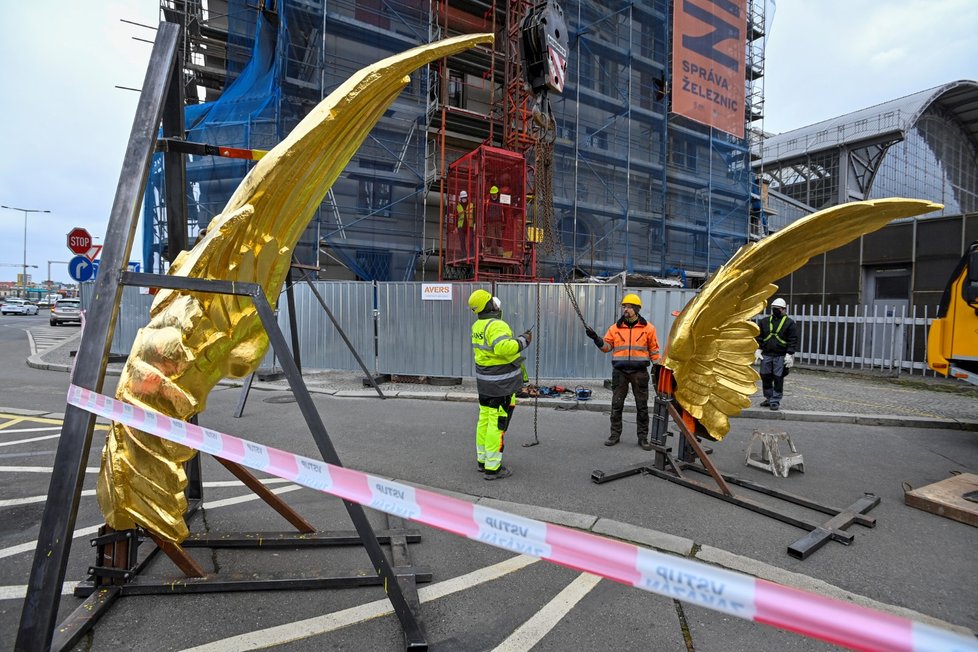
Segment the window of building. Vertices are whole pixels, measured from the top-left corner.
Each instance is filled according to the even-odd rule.
[[[357,196],[357,206],[365,212],[384,217],[391,217],[391,183],[385,179],[374,177],[363,177],[358,181],[359,189]],[[363,158],[358,162],[362,169],[394,172],[394,165],[389,161],[376,161]]]
[[[909,274],[901,274],[903,275],[883,276],[877,276],[876,280],[875,299],[896,299],[905,300],[909,298],[910,292],[910,278]]]
[[[383,217],[391,217],[391,185],[388,181],[376,179],[362,179],[359,181],[358,200],[358,206],[366,212]]]
[[[641,32],[640,41],[640,52],[641,56],[651,59],[655,59],[655,27],[652,23],[643,21],[637,21]]]
[[[447,105],[464,109],[464,79],[462,73],[451,70],[449,72]]]
[[[355,5],[355,18],[360,21],[370,24],[383,29],[390,29],[390,20],[384,13],[384,8],[382,0],[359,0]]]
[[[590,147],[607,150],[608,148],[608,136],[606,131],[591,129],[589,127],[588,132],[587,145]]]
[[[675,136],[669,140],[669,160],[671,164],[677,167],[689,170],[695,170],[697,166],[697,144],[690,139],[683,136]]]
[[[358,280],[366,280],[387,281],[391,280],[392,252],[378,249],[356,249],[356,262],[359,270],[357,275],[362,277]]]
[[[616,95],[617,91],[619,72],[619,64],[606,59],[599,64],[599,92],[603,95],[611,97]]]

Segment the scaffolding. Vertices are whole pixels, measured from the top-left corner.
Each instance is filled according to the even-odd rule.
[[[188,140],[262,151],[280,141],[314,105],[364,64],[427,42],[462,33],[493,32],[496,46],[477,48],[422,69],[374,129],[317,212],[295,253],[301,263],[318,267],[322,278],[386,280],[436,279],[449,260],[459,261],[447,225],[454,218],[459,190],[448,180],[453,164],[484,146],[521,154],[526,162],[522,185],[509,193],[530,210],[534,184],[534,139],[526,132],[527,98],[518,65],[518,18],[531,2],[435,0],[429,5],[393,0],[282,0],[255,4],[240,0],[225,3],[163,0],[166,17],[187,27],[184,60],[188,102],[200,102],[187,108]],[[524,251],[535,259],[515,273],[522,277],[565,278],[572,275],[610,275],[621,272],[685,276],[694,284],[722,264],[752,236],[752,211],[760,194],[751,173],[750,146],[763,117],[764,0],[743,0],[746,91],[743,133],[733,136],[670,112],[673,1],[565,0],[562,5],[570,37],[569,65],[564,93],[550,96],[557,123],[554,151],[554,242],[534,243],[536,233],[551,234],[528,212],[530,230],[521,229]],[[252,161],[196,157],[188,163],[187,202],[191,236],[219,213]],[[166,222],[159,161],[146,198],[147,232],[144,255],[147,270],[163,271]]]

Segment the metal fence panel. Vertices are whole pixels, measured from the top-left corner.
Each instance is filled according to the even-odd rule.
[[[360,371],[361,367],[307,283],[301,282],[294,286],[296,316],[302,369]],[[376,373],[377,363],[374,343],[373,284],[369,282],[341,281],[311,281],[322,297],[333,316],[370,372]],[[291,348],[288,302],[284,290],[278,301],[278,323]],[[270,351],[263,364],[271,364]]]
[[[467,306],[468,295],[477,288],[492,290],[487,284],[451,283],[451,301],[422,301],[420,282],[381,283],[315,281],[315,286],[371,373],[472,378],[474,374],[470,338],[473,317]],[[620,302],[625,293],[636,293],[642,298],[644,316],[655,326],[664,353],[675,312],[680,311],[697,292],[689,289],[654,288],[626,289],[606,284],[499,283],[495,290],[503,305],[503,316],[517,334],[533,326],[534,344],[525,352],[530,380],[592,380],[610,375],[610,360],[586,336],[568,293],[572,294],[587,323],[601,335],[620,315]],[[926,363],[926,341],[934,309],[913,307],[911,311],[847,306],[792,306],[791,314],[800,329],[800,346],[795,359],[805,364],[933,375]],[[302,369],[360,371],[360,366],[306,283],[294,286]],[[110,353],[128,354],[139,330],[148,322],[153,296],[141,293],[139,288],[125,287]],[[287,302],[284,295],[279,299],[279,324],[291,346]],[[91,306],[92,283],[81,284],[82,308]],[[270,351],[262,365],[273,364]]]
[[[452,300],[422,300],[422,282],[382,282],[378,284],[378,369],[380,373],[427,376],[454,377],[474,377],[474,366],[471,350],[471,325],[474,319],[468,307],[468,296],[479,287],[491,291],[490,284],[450,283]]]
[[[139,329],[145,326],[149,320],[150,309],[155,296],[147,293],[141,293],[141,288],[127,286],[123,288],[121,301],[110,349],[110,355],[129,355]],[[86,311],[90,308],[93,300],[94,282],[80,283],[80,294],[82,309]]]
[[[533,326],[533,345],[525,351],[527,372],[534,383],[538,379],[562,379],[566,380],[591,379],[605,376],[610,365],[606,354],[600,352],[586,335],[568,294],[572,293],[587,323],[603,334],[605,317],[612,310],[617,310],[618,286],[602,284],[556,284],[507,283],[497,285],[497,293],[503,305],[504,317],[518,335]]]

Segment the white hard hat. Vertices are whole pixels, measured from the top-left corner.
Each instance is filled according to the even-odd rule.
[[[469,197],[467,191],[463,190],[459,193],[459,198],[461,199]]]
[[[783,298],[778,297],[773,302],[772,300],[771,307],[776,308],[786,309],[787,305]]]

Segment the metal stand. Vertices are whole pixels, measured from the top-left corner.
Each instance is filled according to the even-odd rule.
[[[652,414],[650,439],[654,453],[653,460],[610,471],[595,470],[590,477],[594,483],[601,484],[633,475],[644,474],[653,475],[808,531],[809,534],[789,545],[787,551],[790,556],[804,560],[831,539],[849,546],[855,536],[845,530],[854,523],[868,527],[875,527],[876,519],[864,515],[880,503],[880,498],[868,493],[848,507],[841,509],[820,504],[803,497],[720,472],[701,446],[695,434],[696,421],[674,403],[674,381],[671,371],[661,367],[657,383],[657,390]],[[730,485],[735,485],[832,516],[826,523],[818,524],[781,512],[774,508],[733,492]],[[679,431],[676,457],[666,445],[670,418]],[[688,472],[709,475],[715,486],[693,479]]]
[[[158,31],[142,90],[107,229],[103,260],[95,285],[93,307],[78,351],[73,380],[78,386],[101,393],[119,303],[124,284],[251,297],[274,350],[279,353],[292,390],[324,460],[335,465],[342,465],[274,318],[274,314],[260,285],[124,272],[132,249],[139,210],[165,106],[183,110],[170,96],[180,84],[181,67],[178,60],[179,25],[163,22]],[[14,649],[19,652],[70,648],[121,595],[138,592],[149,585],[139,582],[138,574],[152,554],[140,558],[138,551],[143,535],[138,531],[116,532],[104,527],[93,543],[99,554],[91,570],[94,580],[88,600],[59,626],[55,625],[94,428],[95,415],[72,405],[67,405],[47,500],[45,504]],[[364,545],[371,564],[372,583],[382,584],[404,631],[407,649],[427,649],[425,636],[417,611],[417,602],[409,602],[402,591],[402,586],[360,504],[343,501],[356,530],[342,535],[350,542]],[[307,582],[339,586],[361,585],[359,577],[269,578],[259,585],[252,578],[244,583],[208,577],[180,547],[157,539],[154,550],[162,549],[179,564],[189,578],[148,592],[173,592],[178,585],[186,591],[270,588],[308,588]],[[192,462],[188,472],[189,514],[198,508],[202,495],[198,462]],[[423,581],[431,576],[410,571],[405,573]],[[395,534],[408,542],[409,532],[398,530]]]

